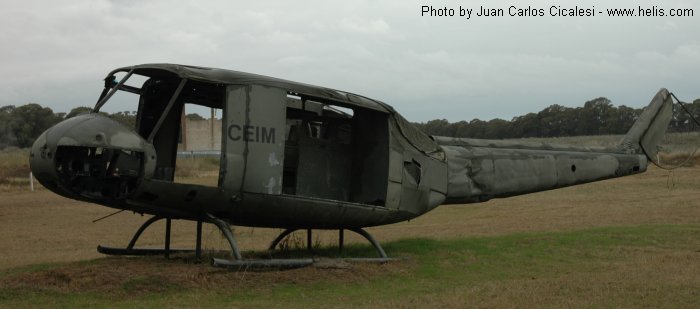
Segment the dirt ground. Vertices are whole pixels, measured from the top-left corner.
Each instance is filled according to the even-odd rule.
[[[656,168],[652,168],[644,174],[551,191],[469,205],[442,206],[412,221],[368,229],[380,242],[415,237],[442,239],[479,235],[500,235],[520,232],[573,230],[593,227],[650,224],[700,224],[700,168],[683,168],[670,172]],[[4,249],[0,255],[0,269],[44,263],[76,261],[104,257],[96,251],[97,244],[125,247],[135,230],[149,217],[123,212],[95,223],[91,221],[115,212],[113,209],[63,198],[43,189],[32,192],[26,191],[0,192],[0,247]],[[255,228],[236,227],[234,232],[241,250],[264,250],[280,230]],[[194,246],[195,224],[191,222],[173,221],[172,248],[190,248]],[[137,245],[156,247],[161,246],[164,238],[164,223],[159,222],[146,231]],[[226,242],[214,227],[205,225],[203,243],[204,249],[226,249]],[[336,243],[337,231],[321,231],[315,233],[314,242],[329,245]],[[358,242],[363,240],[347,231],[346,242]]]

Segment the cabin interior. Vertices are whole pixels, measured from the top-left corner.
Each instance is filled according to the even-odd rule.
[[[282,194],[333,200],[379,206],[385,205],[388,181],[389,139],[388,114],[366,108],[310,97],[288,92],[286,102],[279,102],[286,105],[286,123],[279,125],[285,127],[285,138],[282,183]],[[154,136],[153,143],[158,157],[153,179],[174,181],[178,142],[181,137],[183,107],[185,103],[225,110],[226,94],[226,85],[188,81],[171,109],[164,115],[167,106],[179,83],[178,79],[150,78],[141,86],[136,127],[137,132],[145,138],[149,137],[160,120],[160,126]],[[222,187],[226,161],[221,159],[218,185]],[[223,134],[222,145],[226,142]]]
[[[283,193],[287,194],[381,206],[385,204],[388,175],[388,115],[381,112],[355,107],[349,108],[315,99],[288,95],[287,100],[285,150],[283,184]]]

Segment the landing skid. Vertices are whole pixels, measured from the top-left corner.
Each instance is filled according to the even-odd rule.
[[[379,254],[380,258],[388,258],[385,252],[381,246],[369,233],[364,230],[360,228],[349,228],[348,230],[352,231],[362,236],[366,239],[372,244]],[[286,229],[274,239],[268,249],[273,251],[281,241],[290,234],[300,229]],[[344,229],[339,229],[339,251],[342,252],[344,244]],[[307,249],[311,250],[312,229],[307,229]]]
[[[120,248],[101,246],[96,247],[98,252],[109,255],[130,255],[134,256],[157,255],[163,255],[168,259],[172,253],[195,253],[196,261],[201,261],[201,239],[203,222],[214,224],[223,234],[229,243],[233,259],[227,259],[213,258],[212,262],[213,266],[237,269],[246,268],[292,268],[310,266],[319,260],[310,258],[288,259],[243,259],[229,225],[222,220],[210,214],[206,214],[205,218],[197,221],[197,233],[195,249],[174,249],[170,248],[171,218],[155,216],[144,222],[134,235],[126,248]],[[135,244],[143,232],[152,224],[162,219],[166,219],[165,240],[164,249],[148,248],[135,248]],[[393,260],[387,256],[380,244],[367,232],[360,228],[348,228],[352,231],[362,236],[370,242],[380,256],[376,258],[342,258],[333,260],[383,263]],[[269,247],[270,251],[274,250],[283,239],[298,229],[286,229],[275,238]],[[339,229],[339,252],[342,253],[344,242],[344,229]],[[312,246],[312,230],[307,228],[307,248],[310,252]]]
[[[234,269],[255,268],[292,268],[309,266],[319,261],[319,259],[308,258],[294,259],[271,259],[249,260],[231,260],[214,258],[212,262],[214,266]],[[379,255],[377,258],[344,258],[330,259],[333,260],[359,262],[363,262],[386,263],[394,259],[388,257],[379,243],[367,232],[360,228],[349,228],[348,230],[352,231],[362,236],[371,243]],[[301,229],[286,229],[275,238],[271,243],[268,249],[270,251],[275,250],[280,242],[286,237],[292,233]],[[307,250],[311,252],[312,246],[312,229],[306,229],[307,233]],[[344,242],[344,229],[339,229],[339,253],[342,253]]]
[[[171,253],[189,253],[194,252],[197,261],[201,261],[201,244],[202,226],[203,220],[198,220],[196,230],[196,244],[195,249],[170,249],[171,219],[160,216],[154,216],[142,224],[136,232],[129,243],[126,248],[117,248],[98,245],[97,250],[98,252],[109,255],[133,255],[137,256],[150,255],[163,255],[168,259]],[[165,242],[163,249],[140,248],[134,248],[138,239],[145,230],[152,224],[162,219],[166,219]],[[214,224],[221,231],[228,241],[231,248],[231,254],[235,259],[240,260],[241,255],[230,228],[224,221],[210,214],[206,214],[206,222]]]

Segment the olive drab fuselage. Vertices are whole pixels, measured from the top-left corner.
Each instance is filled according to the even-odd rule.
[[[643,172],[670,119],[671,100],[665,88],[658,93],[619,146],[614,148],[577,147],[428,136],[416,129],[387,104],[361,96],[336,90],[235,71],[166,64],[148,64],[116,69],[105,80],[105,88],[93,112],[66,120],[49,129],[38,138],[31,150],[31,167],[38,181],[57,194],[114,208],[174,218],[195,220],[205,214],[212,214],[235,225],[288,228],[357,228],[393,223],[413,218],[444,204],[469,203],[551,189]],[[185,103],[222,110],[222,121],[219,178],[215,187],[175,182],[175,165]],[[128,91],[138,96],[137,124],[134,128],[127,127],[98,113],[116,91]],[[142,76],[146,81],[140,86],[127,86],[123,80],[133,75]],[[117,73],[127,75],[119,81],[114,77]]]

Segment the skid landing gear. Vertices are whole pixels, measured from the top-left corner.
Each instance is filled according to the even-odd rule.
[[[360,228],[349,228],[348,230],[352,231],[362,236],[370,242],[377,251],[379,258],[388,258],[385,252],[381,246],[369,233],[364,230]],[[295,231],[300,229],[287,229],[275,238],[269,247],[269,250],[274,250],[281,241],[287,236]],[[344,229],[339,229],[339,252],[342,252],[344,244]],[[307,229],[307,249],[311,250],[312,229]]]
[[[196,230],[196,244],[195,249],[174,249],[170,248],[171,218],[159,216],[154,216],[142,224],[136,232],[129,243],[126,248],[117,248],[98,245],[97,250],[98,252],[109,255],[164,255],[166,259],[173,253],[189,253],[194,252],[197,261],[201,261],[201,246],[202,226],[203,220],[198,220]],[[140,248],[134,247],[138,239],[145,230],[152,224],[162,219],[166,219],[165,240],[164,249]],[[231,253],[234,258],[240,260],[241,255],[230,227],[222,220],[210,214],[206,214],[205,221],[211,223],[218,227],[226,238],[231,248]]]
[[[274,267],[291,268],[308,266],[313,264],[319,260],[311,258],[289,259],[241,260],[230,260],[213,258],[213,266],[225,267],[234,269],[238,269],[252,267]],[[349,228],[348,230],[352,231],[362,236],[370,242],[378,253],[379,257],[375,258],[339,258],[334,260],[384,263],[393,260],[387,256],[380,244],[367,232],[360,228]],[[286,237],[299,229],[286,229],[273,240],[268,249],[270,251],[275,250],[278,244]],[[339,229],[339,252],[342,253],[344,242],[344,229]],[[312,245],[312,229],[306,229],[307,233],[307,250],[311,251]]]
[[[317,260],[310,258],[286,259],[243,259],[229,225],[222,220],[210,214],[206,214],[203,219],[197,221],[197,233],[195,249],[174,249],[170,248],[171,218],[155,216],[144,222],[134,235],[126,248],[118,248],[102,246],[97,247],[98,252],[109,255],[163,255],[168,259],[171,253],[195,253],[196,261],[201,261],[201,239],[203,222],[214,224],[223,233],[230,245],[232,259],[212,258],[212,265],[234,269],[253,268],[292,268],[308,266],[314,264]],[[135,248],[135,244],[143,232],[152,224],[162,219],[166,219],[165,240],[164,249],[142,248]],[[388,257],[379,243],[367,232],[360,228],[348,228],[352,231],[362,236],[370,242],[380,256],[376,258],[342,258],[338,260],[385,263],[393,259]],[[283,239],[298,229],[287,229],[277,236],[270,245],[269,250],[274,250]],[[339,252],[342,252],[344,243],[344,229],[339,229]],[[307,249],[311,251],[312,230],[307,228]]]

